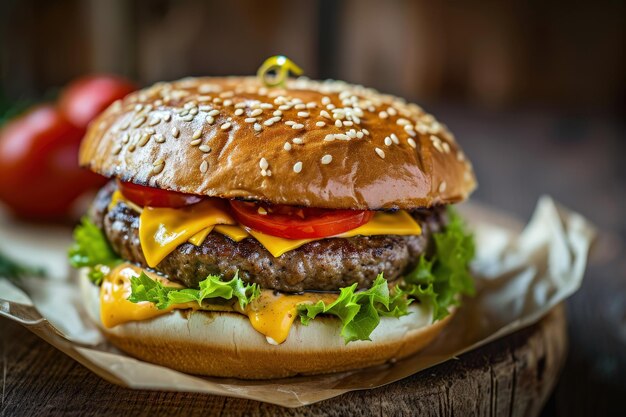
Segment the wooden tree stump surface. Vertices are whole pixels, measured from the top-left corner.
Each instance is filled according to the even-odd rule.
[[[268,416],[366,416],[375,415],[466,416],[537,416],[554,387],[566,356],[567,342],[564,307],[559,305],[538,323],[462,356],[395,383],[372,390],[351,392],[339,397],[301,408],[289,409],[253,401],[199,394],[185,393],[141,391],[124,388],[106,382],[17,324],[6,319],[0,319],[0,367],[3,381],[0,393],[0,416],[76,415],[87,416],[171,415]]]

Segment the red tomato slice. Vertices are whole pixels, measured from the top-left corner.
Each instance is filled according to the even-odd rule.
[[[199,196],[139,185],[128,182],[124,182],[118,181],[118,185],[119,189],[125,198],[140,206],[178,208],[193,204],[200,202],[204,198]]]
[[[336,235],[356,228],[368,222],[374,215],[373,211],[353,210],[339,210],[297,207],[284,205],[269,205],[260,203],[237,201],[232,200],[230,204],[237,219],[240,223],[255,230],[271,235],[291,239],[321,238]]]
[[[108,75],[92,75],[75,80],[64,89],[59,99],[59,108],[68,120],[78,127],[82,128],[86,128],[90,121],[115,101],[124,97],[136,89],[134,85],[128,81],[122,78]]]

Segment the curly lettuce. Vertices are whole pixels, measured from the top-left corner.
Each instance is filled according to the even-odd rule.
[[[70,264],[76,268],[89,267],[90,270],[88,275],[91,281],[98,285],[100,285],[109,267],[121,261],[110,246],[103,232],[92,222],[87,217],[83,217],[80,224],[74,229],[74,242],[69,249],[68,253]]]
[[[369,290],[356,292],[357,283],[349,287],[342,288],[339,297],[333,302],[329,304],[320,301],[315,304],[302,304],[298,306],[298,312],[302,323],[307,326],[310,321],[320,314],[334,315],[342,321],[342,329],[341,334],[346,343],[358,340],[370,340],[370,335],[379,324],[381,316],[389,316],[398,317],[408,314],[408,307],[410,300],[404,297],[391,294],[386,280],[380,273]]]
[[[429,260],[422,254],[415,269],[405,276],[402,291],[409,296],[417,299],[421,302],[430,304],[433,308],[433,320],[435,321],[445,318],[449,313],[449,308],[460,303],[460,295],[473,295],[475,291],[472,277],[470,273],[469,265],[475,254],[475,247],[473,237],[466,229],[462,219],[454,210],[448,209],[449,221],[443,231],[433,234],[434,254]]]
[[[247,284],[236,275],[229,281],[222,281],[219,276],[211,275],[199,283],[199,289],[168,287],[160,282],[151,278],[143,272],[137,277],[131,277],[131,293],[128,300],[135,303],[148,301],[155,304],[158,309],[166,309],[173,305],[196,302],[201,305],[204,300],[219,298],[226,300],[236,298],[243,310],[249,303],[260,295],[260,287],[256,284]]]

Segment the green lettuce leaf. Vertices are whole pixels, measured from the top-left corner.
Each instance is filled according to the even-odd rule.
[[[155,304],[158,309],[165,309],[174,304],[179,304],[191,302],[196,302],[200,305],[204,300],[218,298],[229,300],[234,297],[238,299],[239,304],[242,309],[246,307],[251,301],[260,295],[260,287],[256,284],[247,284],[239,278],[237,273],[230,281],[222,281],[219,276],[211,275],[199,283],[199,289],[169,287],[164,285],[160,282],[152,279],[143,272],[137,277],[131,277],[131,293],[128,300],[135,303],[147,301]]]
[[[448,213],[449,221],[444,230],[433,235],[435,249],[433,256],[429,259],[422,255],[415,269],[404,277],[405,283],[402,287],[402,291],[409,296],[417,299],[421,302],[432,304],[434,311],[434,321],[439,320],[449,315],[449,307],[460,304],[458,294],[473,295],[475,290],[470,272],[469,265],[475,254],[475,249],[473,237],[466,229],[462,219],[455,211],[449,208]]]
[[[89,278],[95,283],[99,285],[106,273],[104,266],[110,266],[119,262],[119,259],[110,246],[103,232],[86,217],[82,217],[81,224],[76,227],[74,231],[74,242],[68,252],[69,260],[71,265],[76,268],[87,267],[91,268],[89,274]]]
[[[409,300],[399,292],[395,294],[390,293],[387,282],[380,273],[369,290],[355,292],[357,285],[356,283],[349,287],[342,288],[339,296],[334,302],[327,304],[322,301],[312,304],[302,304],[298,306],[298,312],[302,323],[306,325],[319,314],[334,315],[342,321],[342,329],[341,334],[346,343],[357,340],[370,340],[370,335],[380,322],[380,316],[389,316],[398,317],[408,314]]]

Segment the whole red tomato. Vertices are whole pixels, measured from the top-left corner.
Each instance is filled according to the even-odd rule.
[[[85,129],[78,128],[68,121],[56,108],[50,105],[40,105],[7,123],[0,131],[0,199],[4,202],[20,217],[35,219],[55,219],[64,217],[75,200],[87,189],[102,185],[106,180],[102,177],[79,168],[77,162],[79,144]]]
[[[71,122],[75,125],[82,128],[86,128],[90,121],[115,101],[124,97],[136,89],[134,85],[125,79],[118,77],[106,75],[93,75],[78,79],[70,84],[65,88],[60,97],[58,103],[61,113]]]

